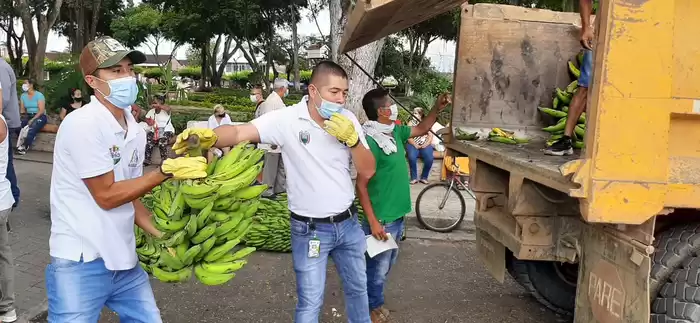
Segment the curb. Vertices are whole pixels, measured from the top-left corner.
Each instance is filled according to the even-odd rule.
[[[26,311],[18,317],[17,323],[28,323],[38,316],[48,311],[48,299],[44,299],[41,303],[32,307]]]
[[[475,225],[473,221],[465,218],[461,223],[460,226],[451,232],[462,232],[470,234],[474,234],[476,231]],[[406,225],[409,226],[413,226],[423,230],[430,231],[424,228],[418,221],[416,215],[410,215],[405,217]],[[435,232],[438,233],[440,232]]]

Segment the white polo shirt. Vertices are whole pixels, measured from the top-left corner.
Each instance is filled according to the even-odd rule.
[[[110,210],[100,208],[90,193],[83,179],[95,177],[113,171],[116,182],[142,176],[146,138],[145,131],[137,124],[132,115],[127,109],[124,114],[127,121],[128,131],[124,130],[109,110],[93,96],[90,103],[68,115],[60,126],[55,140],[53,169],[50,190],[51,223],[50,256],[77,261],[82,257],[85,263],[102,257],[108,270],[125,270],[134,268],[137,264],[137,256],[135,252],[134,221],[134,205],[130,202]]]
[[[351,154],[349,148],[339,142],[336,138],[329,134],[310,117],[305,99],[301,102],[288,108],[271,111],[251,121],[259,132],[261,143],[273,144],[280,147],[287,177],[287,189],[289,209],[298,215],[314,218],[323,218],[339,214],[350,207],[355,197],[355,191],[350,172]],[[341,113],[353,122],[363,145],[368,147],[363,130],[353,113],[344,109]]]

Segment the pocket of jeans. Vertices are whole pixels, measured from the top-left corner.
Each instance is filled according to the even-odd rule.
[[[50,265],[55,269],[66,269],[76,267],[81,265],[84,263],[81,261],[74,261],[66,259],[53,257],[52,256]]]
[[[302,236],[307,235],[309,232],[309,225],[306,223],[295,219],[291,219],[290,226],[291,233],[295,235]]]

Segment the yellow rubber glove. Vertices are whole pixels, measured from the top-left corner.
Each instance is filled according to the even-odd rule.
[[[349,147],[353,147],[357,144],[359,139],[358,134],[354,125],[352,121],[339,113],[334,113],[329,120],[324,120],[325,129],[328,133],[335,137],[342,143]]]
[[[206,177],[208,164],[205,157],[180,157],[173,159],[166,159],[162,164],[160,168],[161,172],[175,179],[197,179]]]
[[[186,153],[190,148],[188,144],[188,140],[190,136],[195,135],[199,137],[200,146],[202,150],[208,149],[212,147],[216,142],[218,138],[212,129],[204,128],[187,128],[182,133],[177,136],[176,141],[172,148],[177,155],[182,155]]]

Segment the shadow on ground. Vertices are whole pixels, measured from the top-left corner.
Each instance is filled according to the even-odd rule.
[[[503,285],[493,280],[478,261],[473,243],[467,242],[441,242],[409,239],[404,242],[398,264],[392,272],[387,295],[387,307],[391,309],[395,322],[412,323],[435,323],[468,322],[493,323],[499,322],[542,323],[565,322],[566,320],[549,312],[537,303],[510,279]],[[295,303],[295,284],[290,255],[258,252],[251,256],[248,265],[227,285],[212,287],[204,286],[194,281],[187,284],[171,285],[151,281],[164,322],[292,322]],[[348,322],[345,316],[341,289],[335,269],[331,264],[329,269],[325,299],[321,321],[332,323]],[[119,322],[116,315],[106,310],[100,322]],[[44,318],[32,322],[47,322]]]

